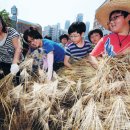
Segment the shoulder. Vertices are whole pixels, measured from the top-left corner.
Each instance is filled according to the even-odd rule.
[[[11,27],[7,27],[7,31],[10,32],[17,32],[18,33],[15,29]]]
[[[74,43],[70,43],[70,44],[66,46],[69,48],[70,48],[76,45]]]
[[[112,38],[116,36],[116,34],[115,33],[111,33],[102,37],[104,38],[102,39]]]
[[[44,39],[43,40],[44,45],[51,45],[51,47],[54,43],[52,40]]]
[[[7,27],[7,31],[9,36],[19,36],[19,34],[15,29],[11,27]]]
[[[86,40],[84,42],[86,45],[90,45],[91,47],[92,43],[87,40]]]

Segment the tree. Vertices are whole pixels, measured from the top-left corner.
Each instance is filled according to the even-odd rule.
[[[1,12],[0,10],[0,14],[7,25],[7,26],[11,25],[10,18],[9,19],[9,14],[4,8]]]

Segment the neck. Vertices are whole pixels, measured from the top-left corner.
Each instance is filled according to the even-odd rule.
[[[124,27],[122,31],[119,33],[117,34],[122,35],[129,35],[130,33],[130,26],[125,26],[127,27]]]
[[[42,40],[41,38],[39,47],[42,47],[42,43],[43,45]]]
[[[5,33],[4,32],[0,32],[0,40],[1,40],[5,37]]]
[[[84,40],[82,40],[76,44],[78,47],[83,47],[84,45]]]

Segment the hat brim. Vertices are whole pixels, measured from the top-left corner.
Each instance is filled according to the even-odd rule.
[[[109,28],[107,24],[109,21],[109,16],[112,11],[117,10],[121,10],[126,11],[130,13],[130,0],[113,0],[106,2],[100,7],[96,10],[96,18],[101,25],[106,29],[109,30]]]

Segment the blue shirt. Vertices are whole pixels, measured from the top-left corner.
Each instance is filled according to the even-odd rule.
[[[63,62],[64,60],[65,52],[63,47],[59,45],[60,44],[53,41],[47,39],[43,39],[42,41],[43,43],[42,47],[44,50],[46,54],[47,54],[52,51],[53,51],[54,57],[54,61],[55,63],[59,62]]]

